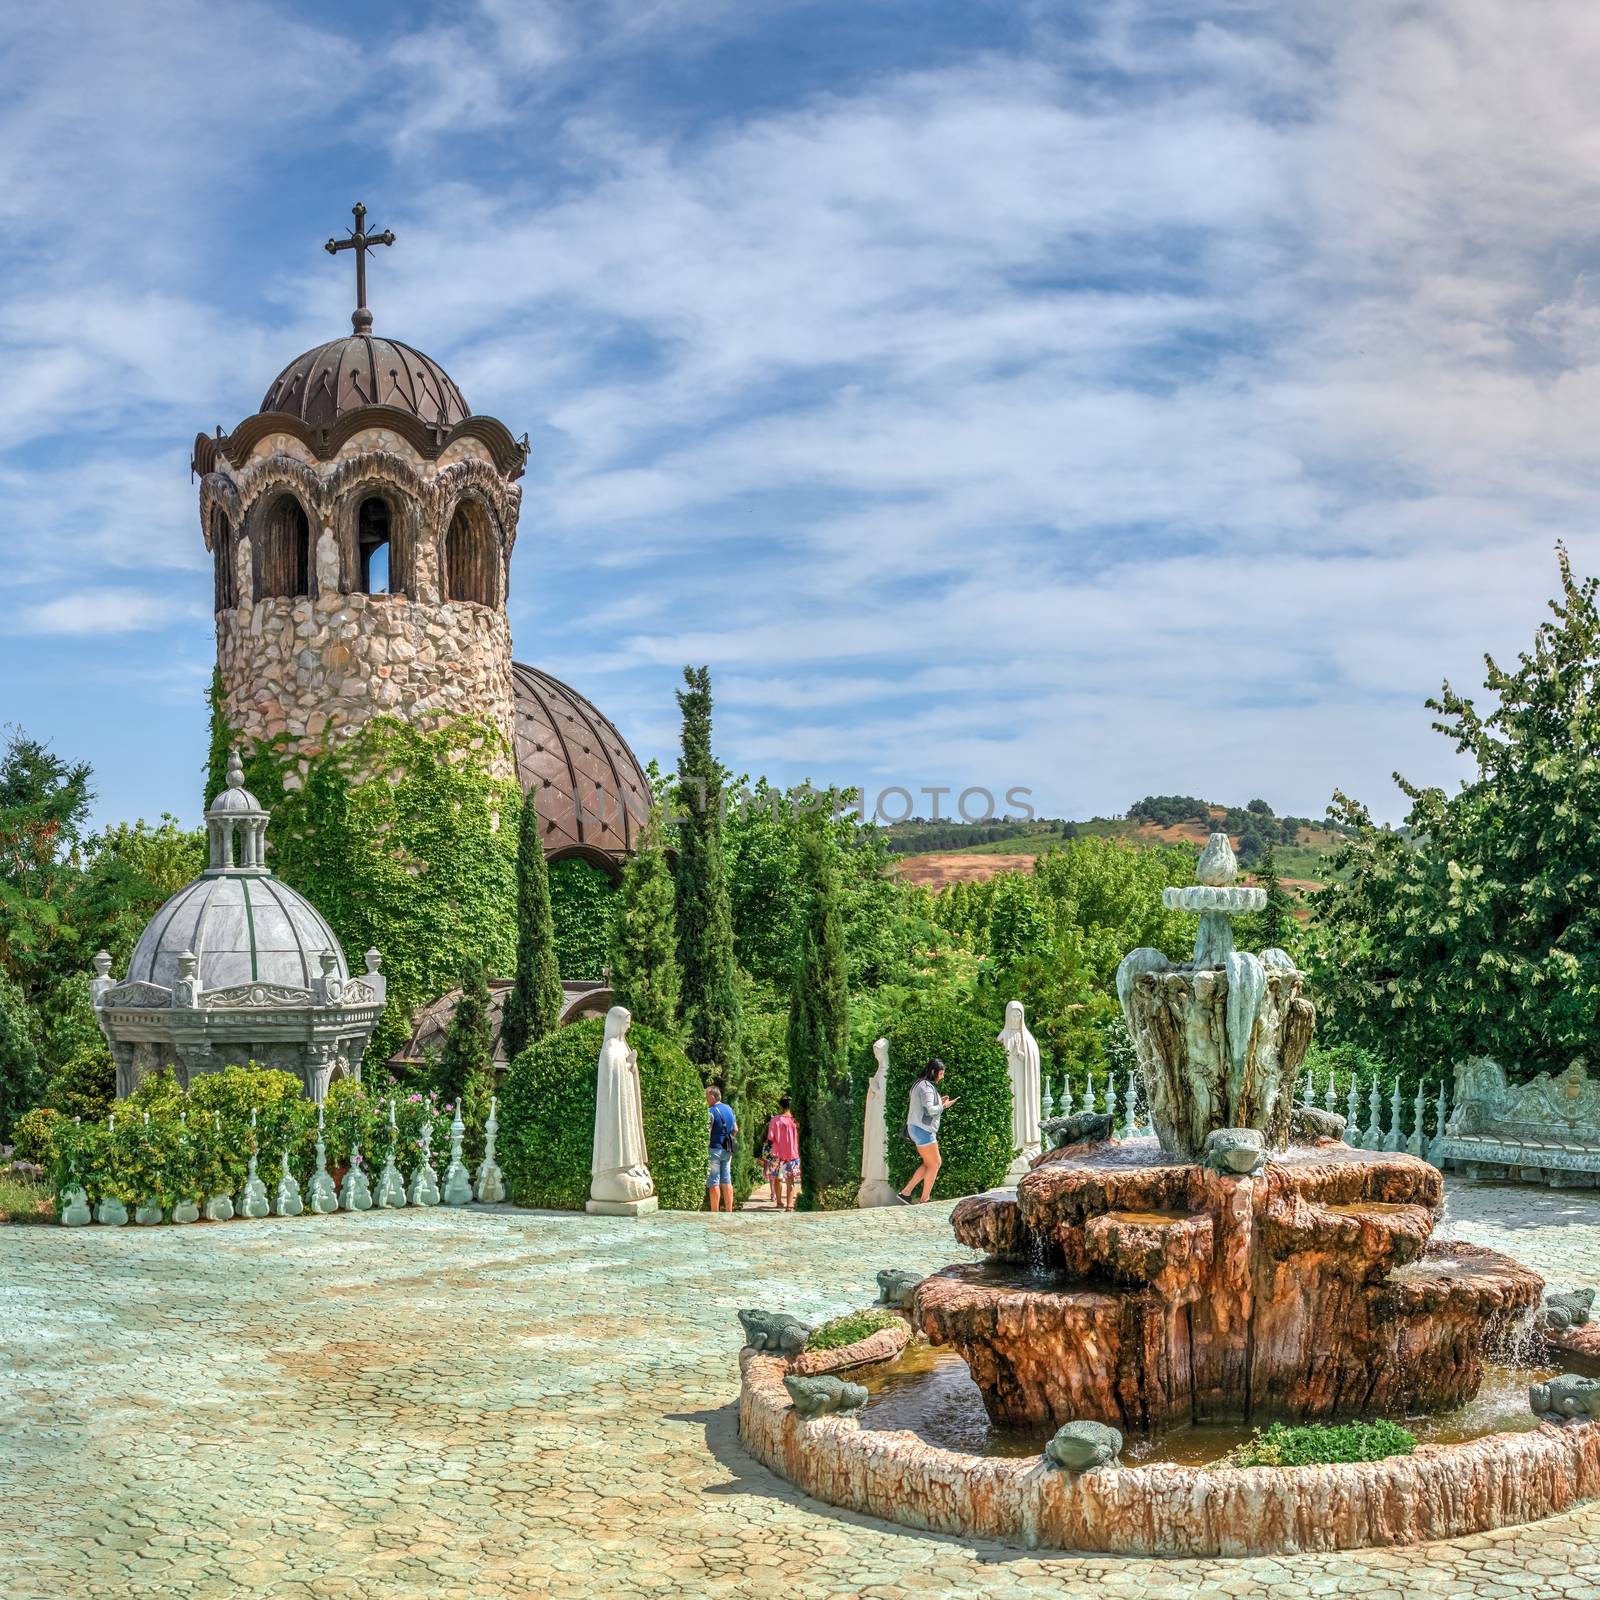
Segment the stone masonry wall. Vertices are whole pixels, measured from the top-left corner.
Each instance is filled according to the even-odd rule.
[[[510,629],[502,611],[466,603],[425,605],[399,596],[354,594],[268,599],[217,614],[218,656],[229,723],[253,741],[288,733],[308,756],[335,747],[375,715],[392,715],[422,728],[460,717],[481,717],[499,728],[510,742],[513,716]],[[497,777],[514,774],[508,757],[495,767]]]

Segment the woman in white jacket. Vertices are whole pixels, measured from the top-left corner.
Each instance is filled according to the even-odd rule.
[[[928,1200],[941,1165],[941,1157],[937,1141],[939,1124],[943,1111],[953,1103],[952,1098],[941,1094],[938,1087],[945,1074],[945,1065],[940,1059],[930,1060],[911,1088],[906,1133],[918,1150],[919,1164],[907,1184],[897,1197],[902,1204],[913,1204],[911,1194],[920,1181],[922,1187],[921,1202]]]

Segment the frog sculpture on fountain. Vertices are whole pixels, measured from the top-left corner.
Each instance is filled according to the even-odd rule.
[[[962,1199],[951,1216],[958,1239],[989,1254],[988,1264],[950,1267],[918,1285],[911,1319],[932,1342],[952,1344],[966,1360],[995,1422],[1014,1425],[1093,1421],[1134,1433],[1196,1421],[1306,1419],[1433,1409],[1468,1400],[1480,1385],[1486,1339],[1539,1303],[1542,1280],[1513,1260],[1466,1244],[1429,1242],[1444,1205],[1441,1173],[1409,1154],[1350,1149],[1330,1136],[1328,1123],[1294,1116],[1293,1087],[1316,1020],[1299,973],[1283,950],[1236,951],[1231,919],[1264,906],[1264,890],[1235,884],[1236,862],[1226,834],[1217,833],[1198,861],[1196,886],[1163,891],[1168,907],[1200,913],[1193,960],[1178,964],[1156,949],[1136,949],[1120,965],[1116,984],[1143,1073],[1156,1139],[1108,1140],[1097,1126],[1037,1158],[1012,1195],[1001,1192]]]

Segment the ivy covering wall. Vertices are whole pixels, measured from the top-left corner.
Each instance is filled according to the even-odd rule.
[[[368,948],[380,950],[390,998],[367,1059],[385,1061],[408,1035],[413,1010],[455,986],[470,962],[479,961],[493,974],[510,973],[514,961],[516,820],[522,800],[515,780],[491,775],[489,762],[504,749],[503,737],[489,724],[463,719],[434,731],[421,731],[391,717],[372,720],[333,752],[307,759],[290,748],[286,739],[258,745],[244,756],[246,784],[271,814],[268,862],[276,874],[307,897],[334,929],[355,972]],[[213,750],[226,749],[226,740],[213,737]]]
[[[567,980],[598,980],[603,976],[608,960],[612,927],[620,899],[620,888],[606,874],[577,857],[554,862],[549,869],[550,898],[560,976]]]

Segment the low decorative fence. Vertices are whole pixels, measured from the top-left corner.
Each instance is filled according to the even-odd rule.
[[[1349,1146],[1378,1151],[1402,1152],[1427,1159],[1444,1134],[1450,1110],[1447,1082],[1441,1078],[1433,1090],[1422,1084],[1407,1098],[1397,1080],[1387,1089],[1375,1075],[1365,1083],[1353,1077],[1344,1093],[1338,1092],[1332,1070],[1319,1088],[1308,1071],[1299,1088],[1298,1103],[1345,1116],[1345,1141]],[[1121,1138],[1153,1137],[1155,1132],[1143,1094],[1140,1074],[1131,1071],[1119,1078],[1114,1072],[1097,1079],[1087,1074],[1079,1085],[1069,1073],[1042,1078],[1041,1115],[1043,1120],[1080,1112],[1112,1115],[1114,1133]]]
[[[124,1110],[120,1140],[117,1112],[100,1126],[61,1128],[54,1136],[54,1161],[59,1220],[66,1226],[182,1223],[312,1215],[421,1206],[504,1203],[508,1195],[496,1158],[497,1100],[491,1097],[484,1133],[485,1154],[473,1173],[462,1157],[466,1128],[458,1105],[449,1124],[449,1157],[442,1179],[433,1165],[432,1134],[441,1121],[426,1102],[403,1134],[393,1096],[389,1100],[384,1165],[373,1173],[362,1153],[360,1129],[352,1122],[344,1161],[330,1167],[323,1108],[317,1107],[313,1158],[297,1177],[290,1156],[301,1144],[279,1118],[275,1123],[282,1141],[264,1148],[256,1109],[251,1108],[243,1171],[237,1182],[217,1182],[229,1169],[230,1140],[220,1112],[197,1112],[191,1124],[189,1107],[153,1124],[150,1110]],[[277,1154],[277,1175],[264,1178],[259,1163]],[[412,1096],[406,1109],[413,1112],[420,1098]],[[130,1150],[145,1159],[127,1160]]]

